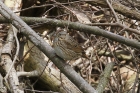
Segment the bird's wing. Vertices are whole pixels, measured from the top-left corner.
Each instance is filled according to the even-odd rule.
[[[65,43],[68,49],[72,50],[78,53],[79,53],[83,52],[83,48],[80,46],[78,42],[73,39],[74,38],[69,37],[69,40],[64,40]]]

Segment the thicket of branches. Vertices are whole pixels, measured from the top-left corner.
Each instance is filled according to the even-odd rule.
[[[136,0],[79,0],[75,1],[57,0],[24,0],[22,1],[18,0],[8,1],[8,0],[4,2],[0,1],[0,11],[1,15],[0,20],[1,26],[0,24],[1,54],[1,60],[0,67],[1,65],[0,84],[0,91],[3,93],[9,92],[12,93],[33,93],[37,92],[46,93],[95,93],[140,93],[139,86],[139,53],[140,45],[139,41],[140,29],[140,1]],[[83,47],[89,59],[79,58],[75,60],[65,61],[57,56],[53,48],[53,39],[55,36],[56,28],[58,27],[65,28],[70,35]],[[7,5],[11,10],[6,7]]]

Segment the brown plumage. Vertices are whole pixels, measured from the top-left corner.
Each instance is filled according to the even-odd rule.
[[[78,42],[71,37],[66,31],[60,31],[62,32],[58,32],[55,37],[53,43],[54,49],[57,55],[62,58],[66,60],[70,60],[78,58],[82,56],[83,57],[89,59],[85,54],[84,49],[80,46]]]

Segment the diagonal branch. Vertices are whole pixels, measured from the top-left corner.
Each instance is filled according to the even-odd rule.
[[[79,75],[68,65],[64,63],[65,61],[61,59],[56,56],[54,51],[52,47],[48,44],[38,35],[23,21],[8,8],[1,2],[3,1],[0,1],[0,13],[8,20],[17,28],[20,29],[21,33],[22,33],[32,42],[47,56],[48,56],[61,71],[63,73],[83,92],[86,93],[96,93],[95,89],[93,88]]]

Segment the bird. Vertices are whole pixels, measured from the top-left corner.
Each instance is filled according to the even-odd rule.
[[[65,31],[63,30],[61,30],[57,32],[55,36],[53,41],[53,45],[56,55],[60,57],[65,60],[71,60],[76,59],[80,57],[83,57],[89,59],[86,55],[83,48],[82,49],[82,45],[81,47],[80,44],[72,37]]]

